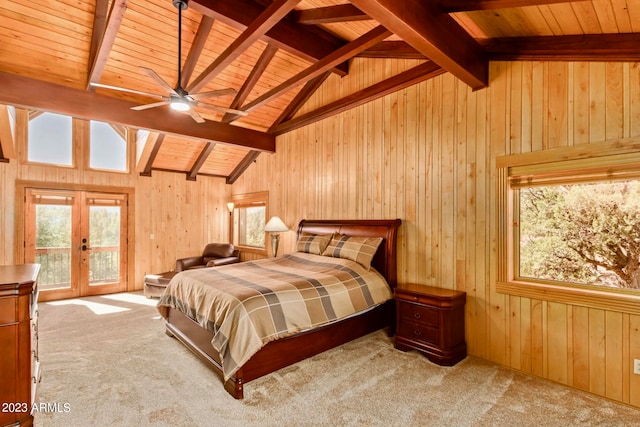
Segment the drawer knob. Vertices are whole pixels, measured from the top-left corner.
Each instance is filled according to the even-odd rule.
[[[414,312],[414,317],[415,319],[419,319],[421,318],[421,314],[418,312]]]
[[[421,331],[419,330],[414,330],[414,334],[415,336],[419,336],[421,335]]]

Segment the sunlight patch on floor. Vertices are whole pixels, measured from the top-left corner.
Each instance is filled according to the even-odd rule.
[[[117,313],[125,311],[129,311],[130,309],[107,304],[98,303],[81,299],[68,299],[70,300],[52,301],[46,303],[46,304],[62,306],[60,305],[77,305],[84,306],[88,308],[97,315]]]
[[[157,305],[157,300],[146,298],[144,295],[135,293],[118,293],[120,294],[103,295],[102,298],[111,299],[116,301],[120,301],[124,302],[137,304],[156,307]]]

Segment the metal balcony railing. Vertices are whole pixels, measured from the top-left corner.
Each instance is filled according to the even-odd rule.
[[[41,264],[40,274],[38,282],[41,289],[67,288],[71,286],[71,248],[56,247],[58,248],[36,248],[36,258],[35,262]],[[120,253],[119,246],[92,246],[90,254],[90,264],[89,283],[93,285],[105,283],[111,283],[119,281],[120,275]]]

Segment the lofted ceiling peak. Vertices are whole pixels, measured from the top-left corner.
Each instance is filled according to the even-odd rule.
[[[427,0],[190,0],[175,7],[170,0],[85,0],[54,2],[47,0],[14,0],[0,4],[3,29],[0,53],[0,103],[50,111],[148,129],[159,135],[139,171],[148,174],[157,169],[186,173],[188,180],[201,175],[221,176],[232,182],[263,152],[275,151],[275,136],[309,124],[446,72],[451,74],[475,91],[489,86],[488,63],[495,60],[596,61],[638,61],[640,0]],[[302,108],[328,78],[350,78],[350,61],[368,61],[374,64],[410,59],[420,64],[312,110]],[[167,109],[176,96],[191,106],[186,115]],[[172,165],[166,158],[179,152],[182,143],[185,159]],[[10,160],[14,154],[3,148],[0,160]]]

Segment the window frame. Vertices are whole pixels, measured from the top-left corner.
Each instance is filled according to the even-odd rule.
[[[236,243],[238,240],[236,234],[237,224],[236,226],[237,214],[237,210],[239,209],[258,206],[265,206],[265,224],[269,215],[269,195],[268,191],[259,192],[233,195],[231,200],[234,204],[230,226],[232,227],[230,234],[232,236],[231,240],[235,247],[239,249],[244,253],[251,253],[266,256],[268,255],[267,246],[267,240],[265,234],[265,245],[263,248],[252,246],[241,245]]]
[[[92,171],[111,174],[130,175],[135,169],[133,161],[137,158],[135,154],[136,146],[134,139],[136,133],[132,129],[121,125],[102,121],[100,122],[112,127],[118,134],[122,136],[125,143],[126,171],[107,169],[92,168],[90,164],[90,154],[91,120],[78,118],[65,114],[48,111],[40,111],[15,108],[16,128],[25,128],[27,132],[20,132],[21,136],[16,141],[16,146],[19,150],[17,157],[20,164],[68,169],[83,171]],[[28,129],[30,120],[43,113],[49,113],[69,117],[72,123],[71,134],[72,165],[67,165],[55,163],[40,162],[29,160],[29,134]]]
[[[516,185],[511,185],[518,180],[534,180],[551,183],[561,181],[575,183],[597,180],[601,181],[608,178],[623,179],[625,176],[640,180],[640,137],[587,145],[553,149],[537,152],[496,157],[497,205],[497,259],[496,291],[500,293],[534,299],[635,314],[640,316],[640,292],[628,289],[602,288],[586,285],[518,277],[517,268],[518,257],[516,240],[519,228],[517,224],[518,207]]]

